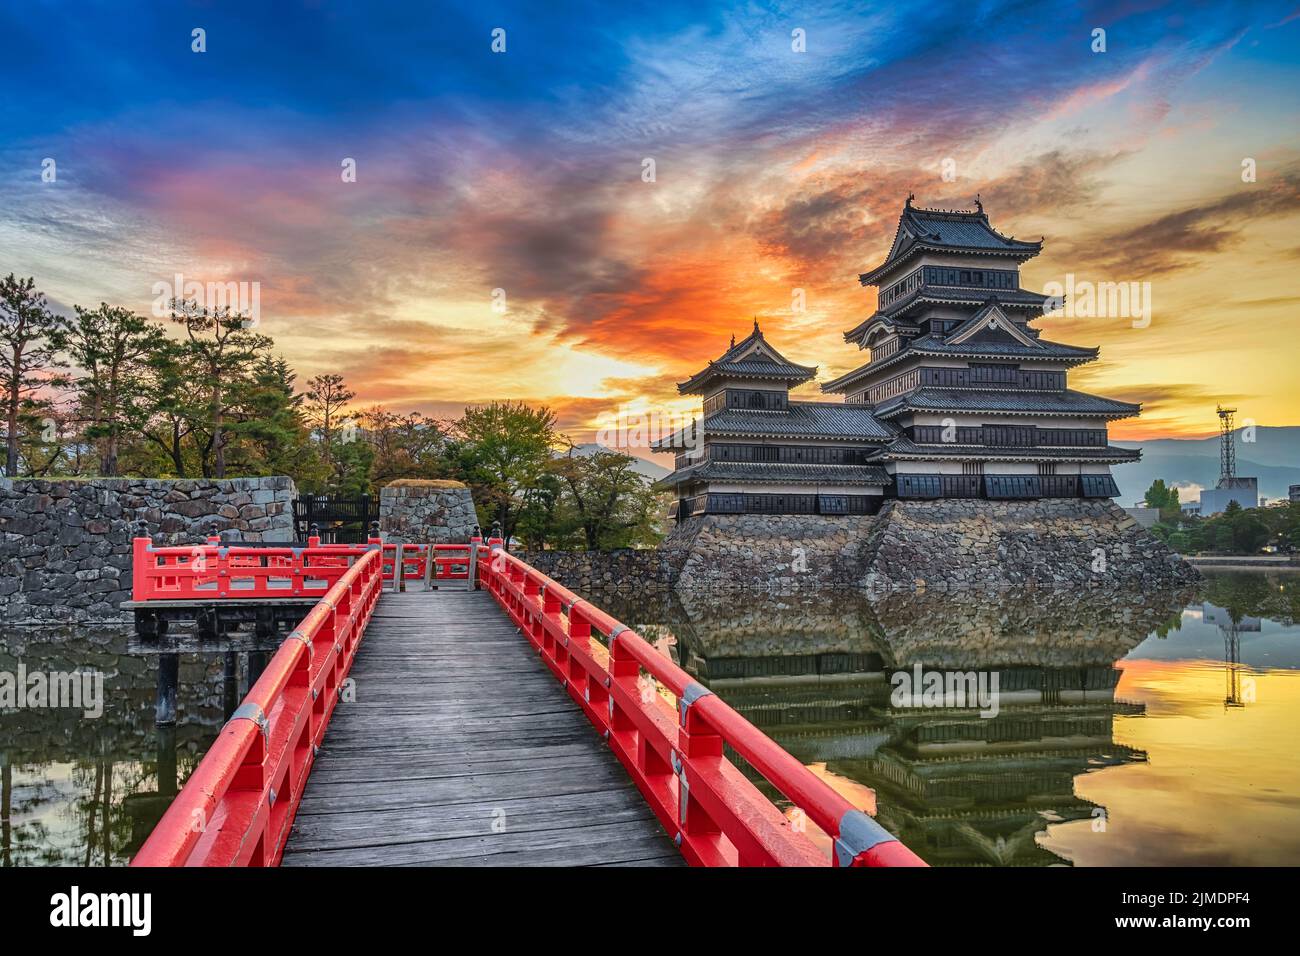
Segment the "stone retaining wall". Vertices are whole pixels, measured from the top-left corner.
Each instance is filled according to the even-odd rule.
[[[201,543],[211,532],[236,528],[245,540],[293,540],[292,499],[297,495],[292,479],[278,477],[218,479],[0,479],[0,623],[115,622],[126,620],[118,605],[131,597],[131,542],[138,521],[143,521],[158,545]]]
[[[608,552],[584,551],[529,551],[519,553],[520,558],[575,592],[583,595],[606,589],[631,590],[642,592],[658,592],[671,588],[676,570],[668,555],[654,549],[622,549]]]
[[[1053,588],[1104,587],[1142,590],[1186,587],[1200,582],[1200,574],[1110,500],[1052,499],[1008,502],[950,499],[939,501],[890,501],[882,508],[867,542],[864,584],[869,588],[998,588],[1030,586]]]
[[[774,591],[852,587],[861,579],[865,569],[864,545],[876,519],[870,516],[750,515],[703,515],[678,525],[660,547],[672,559],[677,586],[686,589],[732,590],[741,588]]]
[[[585,552],[533,552],[524,558],[576,591],[616,588],[647,590],[728,591],[752,589],[770,593],[834,589],[864,590],[870,595],[893,590],[1001,589],[1018,587],[1148,589],[1184,588],[1198,583],[1201,575],[1112,502],[1056,499],[1006,502],[954,499],[939,501],[888,501],[877,516],[703,515],[676,526],[657,551]]]
[[[525,559],[577,592],[616,588],[643,590],[792,590],[1050,587],[1166,588],[1193,585],[1201,576],[1110,501],[1046,500],[1018,502],[960,500],[887,502],[878,516],[704,515],[677,526],[658,549],[606,552],[531,552]],[[142,519],[160,544],[198,543],[215,529],[237,528],[246,540],[292,540],[293,481],[284,477],[214,480],[0,480],[0,621],[11,623],[104,622],[124,620],[118,605],[129,598],[133,525]],[[381,526],[389,540],[460,542],[468,540],[476,521],[470,489],[456,482],[396,482],[381,491]]]
[[[471,491],[463,483],[452,481],[397,480],[382,488],[380,492],[380,528],[385,540],[407,544],[440,543],[466,543],[478,523]]]

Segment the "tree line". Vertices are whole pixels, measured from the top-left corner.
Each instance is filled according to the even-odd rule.
[[[251,320],[227,307],[209,309],[192,300],[172,299],[166,318],[147,316],[101,302],[94,310],[74,305],[72,317],[56,314],[33,279],[9,275],[0,281],[0,398],[2,402],[6,477],[205,477],[289,475],[303,494],[369,495],[396,478],[457,479],[471,486],[483,525],[499,523],[506,534],[528,547],[609,548],[652,545],[662,534],[663,500],[636,469],[637,459],[615,451],[581,449],[558,431],[552,410],[511,401],[468,407],[459,419],[439,420],[415,411],[400,412],[381,405],[355,407],[356,394],[340,374],[319,374],[299,386],[295,371]]]
[[[1211,517],[1182,513],[1178,489],[1167,485],[1162,479],[1156,479],[1143,497],[1145,506],[1159,510],[1159,520],[1151,530],[1177,552],[1188,554],[1213,553],[1225,554],[1253,555],[1268,547],[1284,553],[1293,553],[1300,549],[1300,502],[1290,502],[1276,506],[1244,509],[1237,501],[1230,501],[1224,511]]]

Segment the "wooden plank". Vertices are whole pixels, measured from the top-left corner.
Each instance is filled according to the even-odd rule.
[[[682,865],[682,859],[620,764],[525,639],[485,592],[442,590],[382,594],[351,673],[356,700],[339,703],[304,794],[283,861],[288,866],[435,865]]]

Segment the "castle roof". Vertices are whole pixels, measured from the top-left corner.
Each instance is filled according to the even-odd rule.
[[[671,487],[681,483],[698,480],[713,481],[731,481],[753,483],[887,486],[890,480],[888,474],[879,466],[865,465],[737,462],[708,460],[683,468],[660,480],[656,487]]]
[[[984,460],[1007,461],[1086,461],[1096,463],[1117,464],[1140,460],[1142,451],[1110,445],[1102,447],[994,447],[945,443],[940,445],[915,443],[903,435],[876,455],[871,460]]]
[[[1003,360],[1019,358],[1031,358],[1037,361],[1047,361],[1063,366],[1075,366],[1094,361],[1099,353],[1099,349],[1072,346],[1043,339],[1035,339],[1033,347],[1026,346],[1017,341],[997,341],[981,340],[952,343],[947,336],[943,338],[928,334],[906,342],[900,350],[881,360],[861,366],[821,385],[821,390],[826,393],[848,392],[858,382],[869,375],[873,377],[885,369],[916,358],[943,358]]]
[[[750,380],[771,380],[792,387],[814,378],[817,372],[817,366],[803,366],[787,360],[766,341],[755,319],[753,333],[737,344],[733,336],[732,344],[723,354],[677,387],[680,394],[701,394],[718,379],[732,378]]]
[[[1033,257],[1041,251],[1042,242],[1029,242],[1002,235],[992,227],[977,197],[975,211],[951,210],[914,207],[910,195],[899,219],[894,241],[885,260],[875,268],[859,276],[862,285],[875,285],[905,262],[925,251],[975,254],[987,256],[1004,256],[1019,262]]]
[[[924,387],[877,404],[872,411],[877,418],[888,419],[906,412],[930,412],[939,413],[962,412],[990,412],[1053,416],[1097,416],[1115,419],[1134,416],[1140,413],[1141,406],[1067,389],[1060,392],[1022,392]]]
[[[866,442],[887,442],[895,436],[894,429],[878,420],[867,406],[828,402],[808,402],[790,401],[785,409],[768,411],[751,411],[743,409],[722,409],[652,445],[655,450],[666,450],[684,446],[683,435],[691,435],[698,439],[704,436],[807,439],[812,438]]]

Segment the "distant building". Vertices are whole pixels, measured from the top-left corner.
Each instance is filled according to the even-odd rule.
[[[1186,502],[1181,504],[1180,507],[1183,514],[1188,515],[1200,515],[1201,511],[1201,506],[1199,501],[1195,502]]]
[[[1230,486],[1203,490],[1201,494],[1199,514],[1208,517],[1221,513],[1226,510],[1230,502],[1236,501],[1242,509],[1259,507],[1258,479],[1254,477],[1239,477],[1231,479]]]
[[[1292,502],[1300,501],[1300,484],[1294,484],[1289,486],[1289,500]]]
[[[1126,513],[1133,517],[1142,528],[1150,528],[1159,522],[1160,514],[1160,509],[1142,506],[1124,508]]]
[[[1215,488],[1202,491],[1200,514],[1207,517],[1224,512],[1233,500],[1243,509],[1259,507],[1258,479],[1254,477],[1239,477],[1236,472],[1235,434],[1233,428],[1233,417],[1235,409],[1220,406],[1217,410],[1221,428],[1220,477]]]

